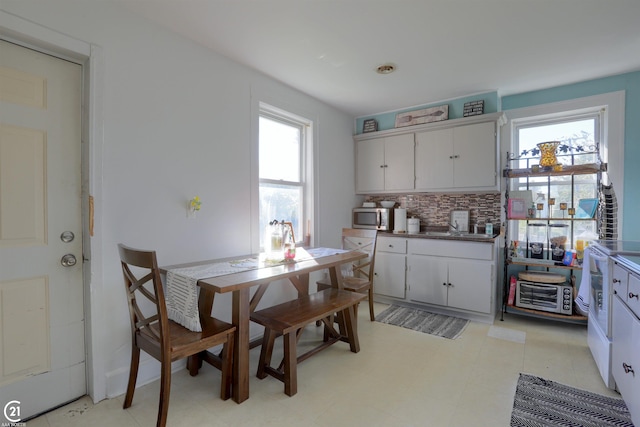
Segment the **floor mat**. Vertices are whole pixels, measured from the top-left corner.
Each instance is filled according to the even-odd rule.
[[[468,320],[440,314],[436,314],[420,309],[392,305],[376,316],[376,321],[394,325],[421,332],[450,339],[456,339],[464,330],[469,322]]]
[[[511,418],[511,427],[550,427],[554,426],[599,427],[615,426],[620,427],[634,427],[627,406],[621,398],[605,396],[582,390],[534,376],[521,373],[518,381]]]

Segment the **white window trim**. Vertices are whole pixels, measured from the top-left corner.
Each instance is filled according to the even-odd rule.
[[[581,110],[587,111],[602,110],[604,119],[600,127],[600,144],[602,161],[608,163],[608,172],[603,175],[603,184],[613,183],[618,203],[618,234],[623,235],[624,171],[624,143],[625,91],[618,91],[604,94],[553,103],[544,104],[505,111],[507,122],[501,129],[502,152],[501,159],[503,170],[506,166],[506,153],[511,151],[512,143],[515,139],[516,125],[523,122],[530,122],[533,118],[543,120],[561,116],[570,111],[575,113]]]
[[[257,101],[255,136],[255,159],[251,162],[257,166],[251,170],[255,171],[256,190],[252,197],[252,203],[255,207],[252,211],[254,214],[252,222],[256,224],[259,222],[259,209],[257,202],[259,191],[259,186],[261,181],[266,183],[271,180],[261,180],[259,177],[258,164],[259,166],[259,127],[258,123],[260,115],[264,115],[273,119],[286,121],[288,120],[293,124],[303,124],[304,134],[301,149],[301,177],[304,197],[302,211],[302,229],[303,235],[311,231],[307,229],[307,223],[313,222],[314,204],[314,179],[313,160],[315,151],[313,144],[314,129],[313,120],[307,118],[299,115],[291,111],[276,107],[272,104],[261,101]],[[252,228],[256,231],[252,235],[252,250],[255,254],[260,251],[260,228],[256,225]],[[304,239],[304,235],[295,237],[299,242]],[[287,184],[287,182],[277,181],[277,184]]]

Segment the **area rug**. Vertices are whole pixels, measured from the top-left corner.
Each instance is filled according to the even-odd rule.
[[[511,426],[542,427],[562,426],[589,427],[625,426],[634,427],[628,409],[624,402],[621,398],[605,396],[582,390],[534,376],[521,373],[518,381],[511,418]]]
[[[469,322],[468,320],[430,312],[418,309],[399,306],[392,305],[376,316],[376,321],[402,327],[429,334],[451,339],[456,339],[464,330]]]

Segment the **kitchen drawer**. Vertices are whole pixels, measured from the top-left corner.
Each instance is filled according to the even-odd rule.
[[[622,266],[617,262],[615,262],[613,267],[613,271],[612,280],[614,293],[617,293],[624,300],[626,300],[626,297],[628,285],[628,279],[629,273],[627,269]]]
[[[456,258],[475,259],[493,261],[493,243],[470,242],[466,241],[429,239],[410,239],[408,245],[408,250],[410,254],[439,256],[444,257]]]
[[[618,388],[632,416],[632,420],[635,425],[640,425],[640,320],[632,313],[619,296],[614,296],[613,309],[613,344],[612,373]]]
[[[640,318],[640,276],[630,273],[628,277],[628,291],[626,297],[627,304],[634,313],[634,314]],[[638,376],[640,377],[640,370],[639,368]]]
[[[382,252],[405,254],[407,253],[407,238],[386,237],[382,236],[377,238],[376,250]]]

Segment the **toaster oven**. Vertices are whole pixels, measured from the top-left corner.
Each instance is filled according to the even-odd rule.
[[[572,315],[573,288],[569,285],[563,284],[551,284],[519,280],[517,280],[516,297],[515,306],[568,315]]]

